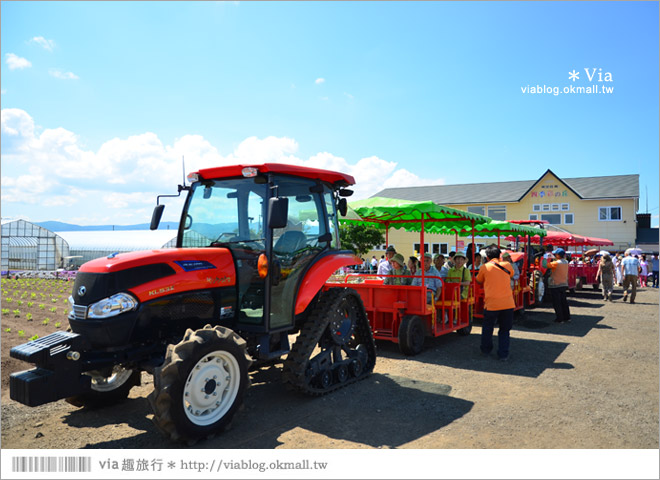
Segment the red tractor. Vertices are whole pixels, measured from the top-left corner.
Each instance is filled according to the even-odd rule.
[[[154,390],[149,396],[156,426],[171,440],[194,441],[223,430],[237,410],[249,383],[248,370],[256,365],[284,360],[282,375],[284,383],[306,394],[321,395],[360,379],[373,370],[376,358],[374,341],[360,295],[348,287],[324,288],[325,281],[339,268],[360,262],[351,252],[340,250],[337,220],[339,211],[345,213],[352,176],[323,170],[276,164],[213,167],[188,175],[192,185],[178,187],[187,194],[180,221],[176,248],[113,255],[83,264],[75,279],[69,320],[72,332],[58,332],[11,349],[11,356],[35,364],[36,368],[10,375],[10,398],[31,407],[65,398],[74,405],[92,407],[116,403],[126,398],[133,386],[138,385],[143,371],[154,375]],[[151,228],[157,228],[165,206],[156,205]]]

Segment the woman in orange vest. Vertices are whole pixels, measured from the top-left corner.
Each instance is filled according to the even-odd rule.
[[[548,286],[551,296],[552,302],[556,315],[555,322],[560,323],[569,322],[571,318],[569,307],[567,300],[566,291],[568,287],[568,269],[569,265],[565,258],[565,251],[561,248],[557,248],[553,253],[557,259],[549,262],[548,266],[551,270],[551,274],[548,281]]]
[[[513,314],[515,305],[510,281],[514,274],[513,266],[505,261],[499,262],[501,251],[497,246],[491,245],[486,250],[487,262],[479,269],[476,281],[484,286],[484,299],[485,303],[483,315],[481,343],[480,347],[483,355],[489,355],[493,347],[493,332],[495,323],[499,323],[498,336],[498,358],[503,361],[508,361],[510,340],[510,333],[513,323]]]

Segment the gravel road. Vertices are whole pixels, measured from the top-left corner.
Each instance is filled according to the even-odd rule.
[[[280,381],[280,366],[254,371],[243,409],[238,413],[228,431],[212,439],[197,444],[194,448],[285,449],[390,448],[442,449],[561,449],[658,449],[659,437],[658,289],[641,289],[635,305],[621,303],[621,290],[616,290],[614,303],[604,303],[597,291],[589,289],[568,297],[574,320],[568,324],[555,324],[550,306],[535,309],[518,318],[512,334],[510,362],[504,363],[479,355],[480,328],[477,324],[468,338],[454,334],[427,340],[424,352],[416,357],[404,357],[393,343],[378,343],[378,359],[373,376],[325,397],[309,398],[287,391]],[[67,449],[140,448],[168,449],[182,447],[164,440],[153,426],[146,397],[153,387],[152,378],[144,373],[142,386],[134,389],[126,403],[101,410],[78,409],[62,401],[32,409],[11,401],[5,388],[2,393],[2,448],[63,448]]]

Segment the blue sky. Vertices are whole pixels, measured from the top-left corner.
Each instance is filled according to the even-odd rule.
[[[280,161],[341,170],[357,177],[356,198],[370,196],[384,187],[537,179],[549,168],[561,177],[640,174],[640,211],[646,211],[646,192],[655,227],[658,223],[658,103],[658,2],[400,2],[67,2],[1,2],[2,218],[19,217],[34,221],[56,220],[82,224],[127,224],[148,222],[157,194],[173,192],[181,179],[181,156],[185,154],[187,171],[222,163]],[[609,87],[612,93],[582,94],[523,93],[526,87]],[[163,218],[176,221],[179,205],[172,201]],[[596,73],[590,82],[584,69]],[[580,79],[568,79],[574,70]]]

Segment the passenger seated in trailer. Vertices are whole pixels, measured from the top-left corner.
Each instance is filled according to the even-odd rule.
[[[465,267],[467,259],[465,255],[461,252],[457,252],[454,256],[454,266],[448,270],[445,280],[448,283],[459,283],[462,285],[461,292],[461,297],[463,300],[467,299],[469,292],[469,286],[471,282],[471,275],[469,269]]]
[[[483,255],[482,257],[481,253],[476,253],[475,256],[474,261],[474,265],[473,263],[472,268],[474,271],[478,271],[480,268],[482,264]]]
[[[392,267],[392,269],[388,275],[395,275],[408,276],[412,275],[406,266],[404,258],[401,254],[397,253],[390,259],[390,263]],[[409,277],[405,277],[387,276],[384,282],[384,285],[410,285],[413,279]]]
[[[427,291],[427,304],[434,304],[434,300],[440,298],[442,286],[442,282],[440,278],[434,278],[436,277],[440,277],[440,272],[432,265],[432,255],[429,253],[424,253],[424,269],[425,267],[424,276],[425,274],[424,285],[431,291]],[[416,286],[422,286],[421,270],[415,274],[415,278],[413,278],[411,285]]]
[[[517,262],[513,262],[511,255],[507,252],[506,251],[502,253],[502,260],[508,262],[512,265],[514,270],[514,274],[510,282],[512,290],[514,289],[515,282],[519,279],[520,275],[520,270],[519,266]]]
[[[437,270],[440,271],[445,263],[445,258],[443,254],[439,253],[434,255],[433,260],[434,265]]]
[[[379,264],[377,274],[380,275],[389,275],[393,266],[390,263],[391,258],[397,253],[393,245],[389,245],[386,250],[386,256]]]
[[[415,275],[418,270],[419,270],[420,266],[419,259],[415,256],[410,256],[408,262],[408,268],[410,272],[411,275]]]

